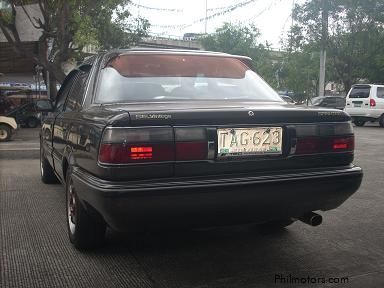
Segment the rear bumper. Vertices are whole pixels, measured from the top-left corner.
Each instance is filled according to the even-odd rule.
[[[379,109],[361,108],[345,108],[345,112],[346,112],[352,117],[353,121],[354,119],[359,120],[365,119],[368,121],[372,121],[376,120],[381,117],[380,116],[384,114],[384,109]]]
[[[359,188],[363,176],[362,169],[354,166],[329,170],[298,171],[271,175],[250,175],[233,178],[207,178],[193,179],[187,178],[170,181],[161,180],[157,181],[113,182],[99,179],[78,168],[74,168],[73,181],[79,197],[88,209],[97,211],[104,219],[107,224],[116,230],[146,230],[166,226],[187,226],[196,227],[258,222],[263,222],[286,217],[297,217],[309,211],[334,209],[340,205]]]

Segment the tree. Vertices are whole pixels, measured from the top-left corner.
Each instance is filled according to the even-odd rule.
[[[101,48],[114,48],[127,47],[135,43],[142,37],[146,35],[149,25],[147,20],[139,18],[128,21],[132,18],[126,7],[128,0],[21,0],[7,0],[8,7],[0,10],[0,28],[7,40],[18,54],[33,59],[35,63],[41,65],[45,70],[50,72],[51,88],[56,88],[56,80],[61,83],[66,78],[61,65],[69,59],[80,56],[84,47],[91,44],[95,45]],[[19,8],[24,11],[31,25],[42,33],[38,41],[39,47],[37,54],[25,48],[16,25],[16,15]],[[26,4],[37,4],[41,12],[41,17],[32,17],[26,8]],[[47,46],[50,51],[48,58],[46,52]]]
[[[271,55],[271,50],[269,46],[259,43],[260,31],[253,25],[244,26],[240,25],[234,25],[229,23],[225,23],[222,27],[218,28],[215,33],[206,35],[200,38],[200,41],[203,47],[208,50],[248,56],[252,58],[254,67],[260,75],[264,77],[271,85],[276,87],[277,83],[275,75],[275,69]]]
[[[329,32],[329,36],[327,40],[327,54],[329,59],[327,72],[336,80],[340,79],[343,83],[346,90],[348,90],[352,84],[362,79],[366,79],[371,82],[384,82],[384,70],[384,46],[382,45],[384,38],[384,0],[307,0],[303,5],[296,5],[294,12],[294,16],[298,24],[302,36],[305,40],[300,44],[319,43],[321,32],[321,7],[325,1],[325,7],[328,11]]]

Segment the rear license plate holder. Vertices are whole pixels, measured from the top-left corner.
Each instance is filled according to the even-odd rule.
[[[217,137],[218,141],[217,146],[217,158],[220,159],[234,157],[246,157],[270,155],[282,155],[283,127],[250,127],[248,128],[221,128],[217,129]]]

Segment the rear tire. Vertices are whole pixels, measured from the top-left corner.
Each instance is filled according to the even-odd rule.
[[[10,140],[12,134],[11,133],[11,127],[5,124],[0,124],[0,142],[5,142]]]
[[[361,127],[365,125],[365,121],[360,120],[356,120],[352,122],[356,125],[356,126]]]
[[[106,225],[101,219],[97,219],[94,215],[90,215],[81,202],[80,202],[73,184],[72,173],[70,168],[68,168],[66,179],[66,200],[67,224],[70,242],[79,250],[91,250],[100,247],[104,242],[104,237],[106,229]]]
[[[384,127],[384,114],[380,116],[382,117],[379,118],[379,125],[382,127]]]
[[[39,122],[39,120],[38,119],[34,117],[31,117],[27,119],[26,124],[28,128],[36,128],[38,126]]]
[[[41,146],[40,149],[40,165],[41,179],[43,183],[48,184],[54,184],[60,182],[55,174],[53,169],[48,161],[45,156],[43,152]]]

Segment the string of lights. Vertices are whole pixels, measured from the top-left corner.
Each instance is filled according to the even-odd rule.
[[[283,1],[281,0],[276,0],[272,2],[262,10],[245,20],[239,22],[242,24],[248,23],[253,21],[257,18],[259,17],[266,12],[271,10],[273,6],[277,5],[279,3]]]
[[[182,13],[183,11],[183,9],[166,8],[162,8],[152,7],[147,6],[135,3],[131,1],[129,4],[139,9],[143,9],[159,11],[164,12],[171,12]]]
[[[242,4],[240,3],[234,3],[236,4],[232,4],[225,6],[217,7],[213,8],[209,8],[206,10],[210,12],[211,11],[225,10],[230,9],[230,8],[235,6],[239,4]],[[241,1],[244,2],[248,2],[246,1]]]
[[[242,2],[229,6],[224,10],[216,12],[206,17],[203,17],[196,20],[191,23],[187,24],[169,25],[150,25],[153,27],[167,29],[184,29],[192,26],[196,24],[201,23],[205,21],[211,20],[217,17],[222,16],[231,12],[239,8],[241,8],[259,0],[247,0]]]

